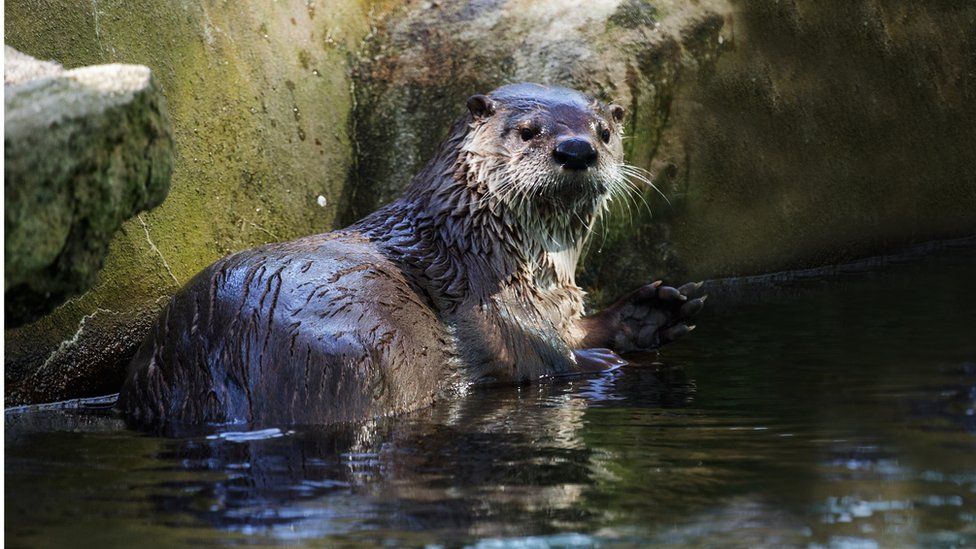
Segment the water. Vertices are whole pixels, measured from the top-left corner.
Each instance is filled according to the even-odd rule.
[[[487,389],[407,416],[345,428],[273,428],[250,432],[245,428],[203,431],[176,440],[128,432],[103,403],[73,409],[6,412],[6,542],[11,546],[165,546],[207,543],[262,545],[357,546],[364,544],[517,547],[668,544],[676,546],[976,546],[976,250],[965,248],[878,270],[790,284],[716,288],[693,336],[654,358],[607,375],[520,388]]]

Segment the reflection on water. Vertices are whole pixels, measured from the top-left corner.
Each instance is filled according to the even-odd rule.
[[[562,381],[532,387],[486,389],[414,414],[355,426],[204,430],[169,440],[128,432],[103,402],[65,409],[6,412],[6,542],[22,546],[101,545],[169,546],[180,543],[292,543],[297,545],[424,544],[531,547],[663,543],[675,545],[962,546],[976,542],[976,250],[964,249],[875,272],[742,290],[711,300],[693,337],[653,359],[597,378]]]

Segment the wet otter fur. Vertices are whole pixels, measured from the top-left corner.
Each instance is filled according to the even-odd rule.
[[[653,283],[635,290],[597,315],[583,317],[583,293],[573,279],[580,251],[597,217],[626,184],[621,148],[623,108],[598,102],[572,89],[517,83],[468,100],[468,113],[457,121],[434,157],[397,200],[344,230],[254,248],[225,257],[198,274],[172,299],[132,361],[119,403],[127,417],[136,425],[242,422],[253,424],[332,423],[406,412],[482,382],[528,382],[542,377],[611,368],[624,362],[614,352],[653,349],[690,331],[687,319],[701,308],[704,298],[688,299],[696,284],[676,288]]]

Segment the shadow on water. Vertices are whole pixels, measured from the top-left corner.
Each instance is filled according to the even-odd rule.
[[[295,427],[247,432],[201,431],[166,440],[127,431],[103,402],[73,408],[6,412],[6,534],[9,545],[42,546],[77,544],[164,546],[192,543],[331,545],[392,544],[575,546],[660,543],[676,545],[909,545],[960,546],[976,544],[976,263],[976,249],[968,247],[873,271],[791,281],[717,286],[692,338],[662,353],[602,377],[548,383],[530,387],[485,389],[407,416],[342,427]]]

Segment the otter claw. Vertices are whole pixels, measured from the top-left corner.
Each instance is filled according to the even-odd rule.
[[[678,300],[682,301],[687,300],[687,297],[684,295],[676,288],[668,286],[658,288],[658,297],[662,300]]]
[[[704,297],[694,299],[689,301],[682,306],[681,311],[681,315],[685,317],[689,317],[695,315],[702,309],[707,296],[702,296]]]
[[[628,296],[624,297],[610,310],[611,314],[604,316],[610,323],[607,344],[619,352],[654,349],[681,338],[694,329],[693,325],[684,324],[703,309],[707,296],[694,296],[695,292],[703,286],[702,282],[687,283],[679,287],[667,286],[658,280],[642,286]]]
[[[694,329],[694,325],[690,326],[684,324],[680,324],[667,329],[663,334],[663,338],[668,341],[673,341],[682,337]]]
[[[658,280],[643,286],[638,290],[637,294],[636,299],[641,300],[647,300],[653,298],[657,293],[657,289],[662,283],[662,281]]]
[[[704,282],[689,282],[679,287],[678,290],[681,294],[687,295],[700,289]]]

